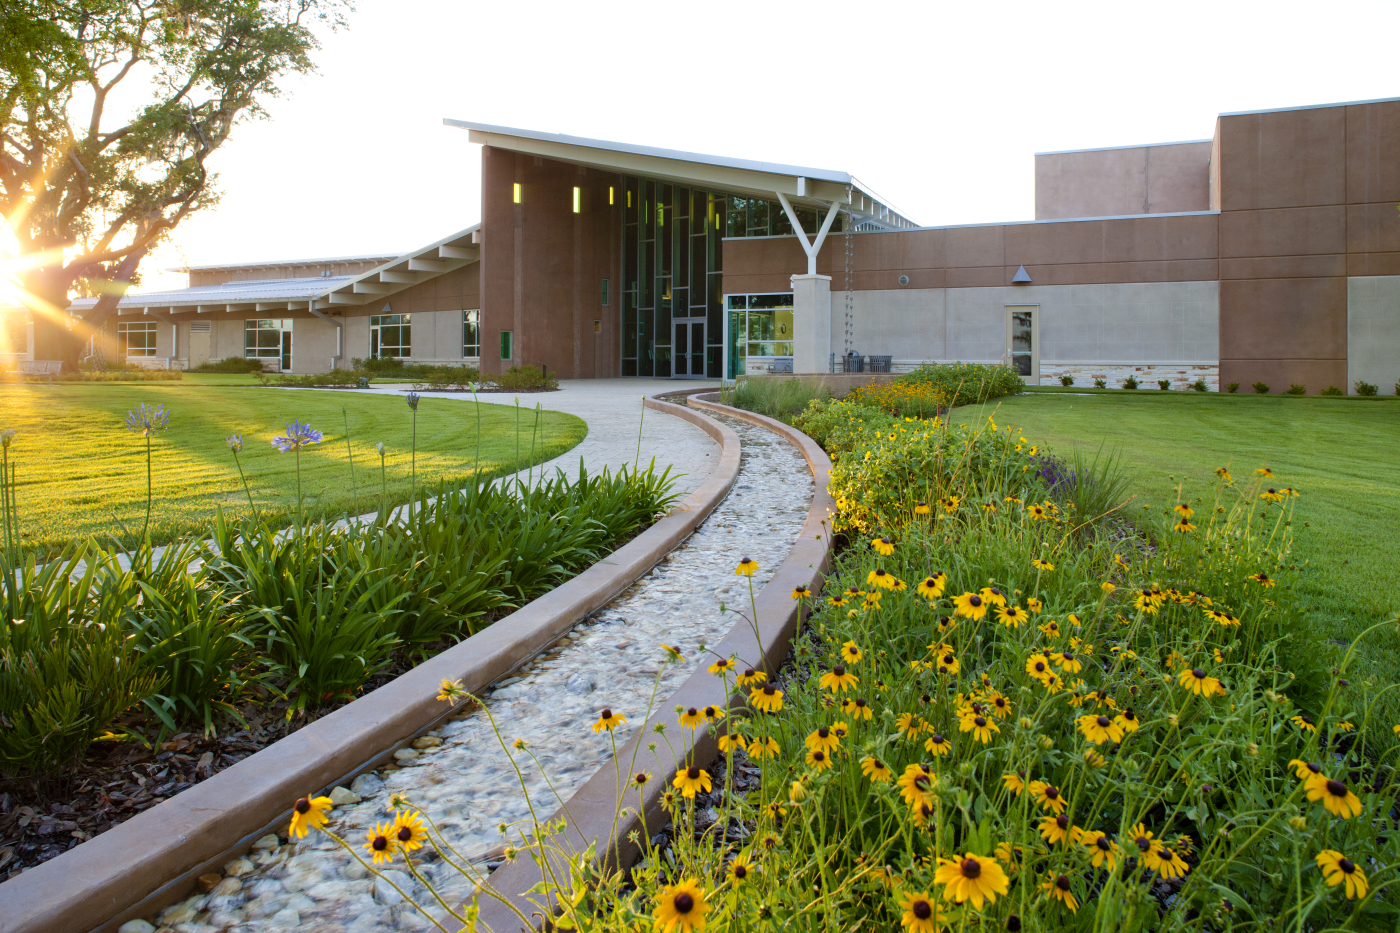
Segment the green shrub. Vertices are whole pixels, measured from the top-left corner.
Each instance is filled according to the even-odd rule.
[[[1160,390],[1170,390],[1171,386],[1171,383],[1169,379],[1164,379],[1156,381]]]
[[[1073,386],[1075,381],[1072,375],[1065,374],[1060,376],[1059,380],[1062,386],[1067,387]]]
[[[1345,395],[1344,391],[1334,385],[1328,385],[1320,394],[1324,396],[1343,396]]]
[[[1026,386],[1024,380],[1009,367],[992,364],[973,364],[957,362],[949,364],[925,364],[896,378],[896,384],[930,386],[940,389],[951,407],[972,404],[1023,392]]]
[[[948,408],[948,397],[942,387],[929,383],[896,383],[871,383],[853,388],[846,397],[847,401],[896,415],[918,418],[933,418]]]
[[[855,443],[854,437],[869,428],[890,428],[900,421],[895,416],[842,399],[814,399],[792,421],[793,426],[807,435],[834,456],[851,449]]]
[[[1301,384],[1291,383],[1285,394],[1294,395],[1305,395],[1307,390],[1305,385]]]
[[[1096,378],[1094,381],[1094,386],[1101,389],[1107,387],[1106,379],[1100,378]]]
[[[1236,382],[1232,382],[1227,384],[1227,391],[1230,393],[1236,393],[1240,387],[1240,383]]]
[[[503,373],[490,378],[491,391],[510,392],[543,391],[553,391],[559,388],[558,376],[545,374],[536,366],[528,364],[523,366],[513,366]]]
[[[260,373],[264,372],[261,360],[236,357],[229,357],[216,361],[206,362],[188,371],[197,373]]]
[[[1134,376],[1129,375],[1122,383],[1122,388],[1126,390],[1135,390],[1139,387],[1139,383]]]
[[[438,391],[470,391],[474,386],[478,391],[484,387],[480,371],[474,367],[460,366],[440,366],[433,368],[421,377],[414,387],[421,390]]]
[[[150,382],[181,381],[184,375],[180,370],[134,369],[120,369],[118,370],[92,371],[86,370],[64,372],[57,377],[62,383],[136,382]],[[25,376],[26,382],[47,382],[48,376]]]
[[[262,374],[262,384],[283,387],[299,387],[303,388],[322,387],[352,387],[357,385],[365,373],[351,370],[336,369],[323,373],[295,375],[290,374],[273,376]]]
[[[785,421],[802,411],[812,402],[829,400],[832,396],[830,387],[818,383],[814,380],[804,380],[796,377],[782,378],[769,376],[741,378],[721,389],[721,399],[724,404],[755,412],[771,418]]]
[[[1208,386],[1206,382],[1203,378],[1199,378],[1191,384],[1190,388],[1195,391],[1200,392],[1204,392],[1208,391]]]
[[[1257,394],[1267,394],[1270,390],[1270,386],[1262,381],[1257,381],[1252,384],[1254,389]]]
[[[1355,381],[1355,389],[1358,396],[1369,397],[1377,395],[1377,386],[1361,380]]]

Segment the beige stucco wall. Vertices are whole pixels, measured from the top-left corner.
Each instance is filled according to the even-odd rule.
[[[1119,364],[1216,363],[1219,352],[1219,285],[1216,281],[1048,286],[1004,286],[980,288],[867,290],[853,292],[853,348],[863,354],[892,355],[896,361],[999,361],[1005,353],[1005,310],[1008,305],[1037,305],[1040,312],[1040,363],[1108,363]],[[845,314],[844,293],[835,294],[832,301],[832,350],[844,353]]]
[[[1359,379],[1378,386],[1380,394],[1394,394],[1396,381],[1400,379],[1400,276],[1349,277],[1347,284],[1347,336],[1348,340],[1347,391],[1355,395],[1355,384]]]
[[[1210,169],[1212,142],[1206,141],[1107,149],[1036,154],[1035,163],[1036,219],[1053,219],[1199,211],[1210,210]]]

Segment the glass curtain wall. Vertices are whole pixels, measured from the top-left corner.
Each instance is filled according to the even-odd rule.
[[[623,207],[626,220],[623,233],[622,376],[678,376],[719,378],[722,357],[721,248],[725,198],[708,192],[629,176],[623,179]],[[679,326],[685,346],[681,360],[676,357],[676,331]],[[703,342],[693,339],[704,331]]]
[[[728,367],[725,378],[733,379],[746,374],[750,361],[756,365],[755,372],[766,372],[774,357],[791,359],[793,352],[793,293],[726,295],[727,305]]]

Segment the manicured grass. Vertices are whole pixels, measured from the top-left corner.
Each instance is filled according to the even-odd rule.
[[[1256,467],[1271,467],[1277,485],[1297,488],[1294,556],[1301,571],[1297,580],[1321,634],[1345,642],[1370,625],[1400,610],[1400,563],[1394,556],[1395,529],[1400,528],[1400,482],[1394,452],[1400,449],[1400,408],[1393,400],[1205,394],[1138,390],[1079,396],[1047,392],[1000,399],[997,423],[1019,425],[1026,437],[1066,456],[1077,446],[1091,455],[1100,448],[1118,451],[1131,477],[1130,490],[1157,510],[1176,500],[1172,487],[1184,479],[1188,498],[1205,492],[1217,467],[1228,466],[1238,482],[1251,480]],[[1400,638],[1392,627],[1373,633],[1357,652],[1362,659],[1353,672],[1375,674],[1381,686],[1400,683]],[[994,406],[956,408],[954,421],[971,421],[985,416]]]
[[[395,505],[409,498],[413,418],[404,398],[351,392],[260,388],[248,383],[191,385],[180,382],[0,387],[0,427],[18,431],[9,458],[18,465],[18,507],[25,543],[48,551],[79,535],[131,532],[128,543],[140,532],[146,509],[145,441],[124,427],[125,412],[141,403],[163,404],[170,413],[170,429],[153,437],[153,537],[158,541],[208,529],[217,505],[240,516],[250,510],[235,462],[224,440],[233,433],[244,436],[242,463],[255,502],[265,517],[285,518],[296,509],[296,454],[279,454],[269,443],[295,417],[324,432],[325,441],[301,452],[301,480],[305,506],[309,513],[337,515],[357,508],[345,438],[347,415],[361,511],[373,511],[383,493]],[[500,473],[557,456],[583,440],[587,425],[572,415],[542,412],[532,450],[533,406],[519,408],[518,458],[515,408],[481,403],[480,467],[483,473]],[[419,487],[469,475],[477,458],[477,405],[469,400],[423,398],[418,408],[416,470]],[[246,380],[245,376],[198,375],[199,380]],[[383,478],[376,442],[388,447]]]

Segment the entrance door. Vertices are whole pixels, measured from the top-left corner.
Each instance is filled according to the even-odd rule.
[[[705,362],[705,319],[695,320],[678,319],[673,321],[673,340],[674,378],[705,378],[706,369]]]
[[[1006,356],[1013,370],[1033,384],[1038,384],[1039,375],[1038,306],[1006,306]]]
[[[293,367],[292,360],[292,330],[289,328],[282,331],[281,350],[281,360],[280,358],[281,371],[290,373]]]

